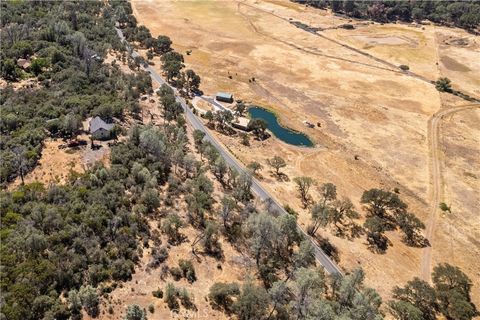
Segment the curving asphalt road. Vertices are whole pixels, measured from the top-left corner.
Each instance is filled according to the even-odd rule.
[[[205,134],[205,140],[209,141],[220,153],[230,167],[235,168],[239,173],[246,172],[246,168],[242,164],[238,162],[234,156],[219,143],[205,126],[201,120],[197,117],[187,105],[185,100],[178,95],[178,91],[167,83],[150,65],[143,67],[151,76],[152,80],[157,82],[159,85],[165,84],[169,85],[175,92],[177,101],[181,104],[185,112],[186,119],[194,129],[202,130]],[[315,256],[317,260],[329,274],[338,274],[342,275],[342,271],[327,255],[318,245],[313,238],[308,235],[299,225],[298,227],[300,231],[307,239],[309,239],[315,251]],[[270,199],[273,207],[276,211],[282,214],[288,214],[285,210],[268,192],[260,183],[257,179],[253,178],[251,189],[256,196],[262,200]],[[132,49],[126,42],[125,38],[121,29],[116,28],[117,33],[121,40],[125,43],[128,48]],[[131,56],[134,57],[141,56],[135,51],[131,49]]]

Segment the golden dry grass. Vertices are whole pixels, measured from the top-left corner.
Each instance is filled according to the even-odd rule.
[[[177,51],[192,50],[192,54],[185,57],[187,66],[199,73],[202,79],[201,90],[210,95],[220,90],[233,92],[235,97],[269,108],[277,113],[282,123],[294,129],[307,133],[318,145],[312,150],[287,145],[273,138],[263,142],[255,142],[248,148],[241,145],[233,137],[217,136],[244,164],[254,159],[263,163],[274,153],[285,158],[289,164],[285,171],[290,178],[302,175],[314,177],[318,182],[332,182],[337,185],[340,195],[350,197],[360,210],[358,200],[365,189],[376,187],[388,189],[399,188],[402,197],[420,218],[427,220],[431,205],[431,180],[429,169],[428,119],[438,110],[465,103],[460,99],[438,93],[431,84],[400,73],[385,64],[330,41],[298,29],[288,22],[289,18],[325,28],[349,22],[325,12],[284,2],[254,1],[150,1],[133,1],[134,12],[139,22],[147,26],[154,36],[164,34],[171,37]],[[352,31],[337,29],[323,31],[323,35],[351,46],[398,65],[407,63],[412,71],[433,80],[446,75],[454,81],[454,86],[478,97],[478,39],[461,30],[432,26],[416,27],[392,24],[381,25],[355,22],[357,28]],[[341,265],[346,270],[361,266],[367,271],[367,284],[378,289],[384,298],[388,298],[392,288],[420,274],[421,249],[404,246],[397,233],[388,235],[394,244],[385,255],[374,254],[367,250],[363,239],[352,241],[338,238],[326,230],[321,232],[340,249]],[[455,197],[459,216],[466,217],[458,226],[458,232],[471,235],[452,239],[444,226],[449,220],[442,217],[436,230],[433,264],[443,261],[450,261],[460,266],[474,281],[474,301],[479,304],[480,277],[475,268],[479,257],[478,252],[472,255],[472,247],[479,248],[474,236],[478,230],[472,208],[478,207],[473,196],[465,197],[446,188],[446,200]],[[265,184],[282,203],[295,207],[300,213],[300,220],[305,226],[308,222],[308,213],[300,208],[300,200],[295,198],[293,182],[278,182],[263,171]],[[457,175],[464,170],[470,172],[476,168],[465,169],[465,161],[459,158],[445,163],[447,167],[457,166],[455,178],[469,181],[468,188],[479,187],[478,177]],[[475,153],[474,145],[479,133],[466,125],[461,134],[471,141],[464,149],[465,158]],[[443,37],[468,38],[468,46],[450,46]],[[306,119],[314,123],[321,122],[321,128],[307,129],[301,122]],[[452,253],[443,250],[450,240],[456,244]],[[470,70],[456,71],[459,63]],[[452,179],[447,168],[446,185]],[[255,82],[247,81],[254,76]]]
[[[30,183],[36,181],[40,182],[46,185],[53,183],[65,183],[72,172],[83,173],[85,168],[82,159],[85,151],[85,147],[81,147],[77,149],[59,149],[58,147],[65,143],[60,139],[55,140],[51,139],[47,139],[44,143],[41,157],[37,166],[30,172],[24,178],[25,183]],[[9,189],[13,189],[21,184],[21,180],[19,177],[9,185]]]

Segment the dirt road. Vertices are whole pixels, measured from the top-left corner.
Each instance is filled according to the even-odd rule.
[[[430,281],[431,269],[431,258],[433,246],[433,236],[437,218],[437,213],[439,208],[439,204],[443,198],[443,190],[442,171],[439,148],[439,127],[440,121],[446,116],[458,112],[476,108],[480,108],[480,104],[470,104],[465,106],[451,108],[437,112],[429,119],[428,128],[428,132],[431,160],[430,168],[431,172],[430,176],[432,180],[432,191],[431,206],[432,206],[426,229],[426,237],[430,243],[430,246],[425,247],[422,258],[421,267],[421,277],[426,281]]]

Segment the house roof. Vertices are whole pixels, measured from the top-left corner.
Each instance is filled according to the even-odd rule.
[[[113,124],[109,124],[104,121],[99,117],[98,116],[89,121],[91,122],[89,124],[90,129],[90,133],[93,133],[100,129],[102,129],[107,130],[107,131],[112,129],[114,125]]]
[[[21,58],[17,60],[17,65],[22,68],[26,68],[30,67],[31,63],[29,59],[23,59]]]
[[[238,117],[236,122],[235,120],[235,123],[243,127],[248,127],[248,125],[250,121],[250,119],[245,117]]]
[[[226,99],[232,99],[233,97],[234,96],[230,93],[221,92],[217,92],[216,97],[220,97]]]

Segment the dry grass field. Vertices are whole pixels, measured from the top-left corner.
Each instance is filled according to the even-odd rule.
[[[44,145],[39,163],[34,169],[34,170],[25,175],[24,182],[29,183],[36,181],[40,182],[46,185],[53,183],[65,183],[72,172],[81,173],[85,171],[84,163],[82,159],[86,152],[86,147],[80,147],[73,149],[59,149],[59,145],[66,144],[60,139],[47,139],[44,143]],[[21,184],[21,179],[17,178],[9,185],[9,189],[13,189],[17,187]]]
[[[267,167],[261,173],[263,182],[280,202],[292,206],[300,213],[299,220],[305,227],[309,220],[308,212],[301,209],[300,200],[295,197],[293,178],[302,175],[312,176],[320,183],[329,182],[336,184],[340,195],[349,197],[360,210],[359,200],[363,191],[370,188],[399,189],[400,195],[414,212],[427,224],[432,207],[439,203],[432,203],[431,147],[428,129],[429,119],[440,110],[462,106],[468,102],[446,94],[441,94],[428,82],[401,72],[391,65],[407,64],[411,71],[431,81],[445,75],[453,81],[453,87],[480,98],[480,39],[461,30],[428,25],[376,24],[354,21],[355,30],[332,28],[349,21],[326,12],[283,1],[143,1],[133,1],[134,13],[139,23],[147,26],[154,36],[161,34],[170,36],[176,50],[184,54],[187,66],[195,70],[202,78],[201,88],[207,96],[219,91],[232,92],[236,98],[271,109],[278,115],[281,123],[289,127],[306,133],[316,144],[315,148],[306,149],[285,144],[274,138],[243,147],[235,137],[217,136],[244,164],[255,159],[266,166],[266,159],[274,154],[284,157],[289,164],[284,171],[291,181],[280,182],[272,178]],[[480,259],[480,228],[478,216],[480,183],[479,152],[479,109],[473,109],[448,115],[439,120],[441,173],[442,199],[452,205],[452,215],[437,217],[434,234],[431,265],[446,261],[459,266],[474,281],[473,296],[475,304],[480,305],[480,277],[478,266]],[[329,230],[323,230],[322,235],[330,240],[340,251],[340,266],[346,270],[361,266],[367,271],[367,284],[375,288],[388,300],[393,286],[403,284],[415,276],[420,276],[422,249],[408,247],[401,242],[398,233],[387,234],[394,245],[383,255],[370,253],[362,238],[351,241],[334,236]],[[297,28],[289,22],[293,20],[328,29],[316,35]],[[320,122],[321,127],[307,128],[301,122],[305,120],[314,123]],[[186,50],[192,50],[191,55],[185,55]]]

